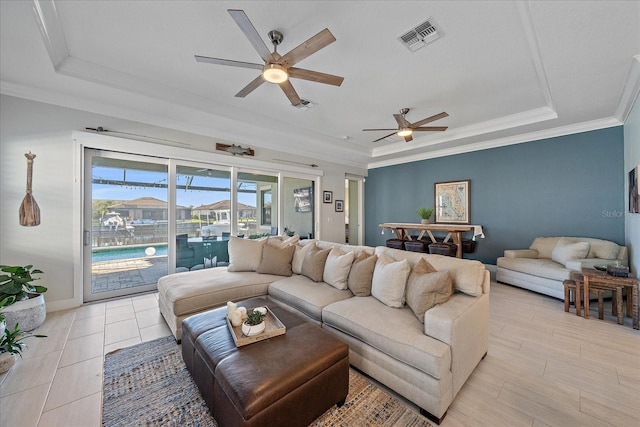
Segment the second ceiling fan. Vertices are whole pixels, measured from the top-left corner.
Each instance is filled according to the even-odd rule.
[[[263,60],[265,64],[260,64],[224,59],[195,55],[196,61],[206,63],[255,69],[263,72],[234,96],[239,97],[245,97],[266,81],[279,85],[293,106],[303,103],[288,78],[297,78],[337,86],[341,85],[345,78],[339,76],[293,67],[297,63],[330,44],[336,40],[330,31],[326,28],[282,56],[277,53],[277,46],[283,41],[283,35],[279,31],[273,30],[268,33],[275,50],[271,53],[243,10],[227,10]]]
[[[404,108],[400,110],[400,114],[395,114],[393,115],[398,124],[398,129],[363,129],[363,131],[395,131],[392,133],[384,136],[371,142],[377,142],[395,134],[404,138],[406,142],[411,141],[413,132],[418,131],[444,131],[449,127],[445,126],[434,126],[424,127],[423,125],[449,116],[447,113],[443,112],[411,124],[405,117],[409,110],[409,108]]]

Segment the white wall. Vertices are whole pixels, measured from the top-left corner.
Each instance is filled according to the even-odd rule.
[[[71,308],[82,303],[81,284],[76,282],[82,267],[79,261],[81,247],[80,194],[74,194],[81,165],[76,164],[78,146],[72,139],[72,131],[100,125],[108,128],[182,141],[203,140],[202,136],[186,134],[77,110],[1,95],[0,100],[0,264],[23,265],[32,264],[45,272],[39,284],[50,288],[45,297],[49,311]],[[21,227],[18,221],[18,209],[25,194],[26,176],[26,159],[23,154],[29,151],[36,154],[33,177],[33,194],[41,209],[41,225],[34,227]],[[364,170],[347,169],[341,165],[323,163],[321,190],[332,190],[335,198],[344,199],[344,173],[367,174]],[[344,214],[333,213],[333,205],[323,205],[320,219],[322,223],[320,239],[344,242]],[[270,162],[274,157],[312,163],[313,159],[294,158],[285,153],[256,149],[255,162]],[[234,158],[219,154],[222,159],[233,163]],[[214,140],[209,139],[208,146],[214,146]],[[280,170],[291,170],[284,164]],[[205,153],[210,158],[216,154]]]
[[[628,172],[640,164],[640,102],[637,98],[635,103],[624,125],[625,165],[625,234],[626,244],[630,252],[630,267],[635,276],[640,276],[640,214],[633,214],[628,212],[629,201],[628,196]]]

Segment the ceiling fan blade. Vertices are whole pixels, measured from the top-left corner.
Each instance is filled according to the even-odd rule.
[[[247,68],[261,70],[265,67],[263,64],[259,64],[237,61],[210,57],[195,55],[195,58],[197,62],[214,64],[231,66]]]
[[[333,35],[326,27],[325,29],[293,49],[283,56],[282,57],[283,66],[288,67],[292,66],[319,50],[336,41],[335,37]]]
[[[245,97],[263,83],[265,82],[261,74],[258,77],[251,82],[235,95],[235,97],[241,97],[241,98]]]
[[[448,127],[444,126],[434,126],[432,127],[424,127],[412,128],[414,132],[415,131],[443,131],[447,130]]]
[[[299,96],[288,79],[284,82],[279,84],[285,94],[293,106],[300,104],[302,102]]]
[[[386,138],[395,134],[395,132],[394,132],[390,134],[377,139],[371,142],[377,142],[381,140]]]
[[[297,78],[320,83],[328,84],[336,86],[340,86],[345,78],[342,77],[328,74],[309,70],[291,67],[287,70],[290,77]]]
[[[397,129],[377,128],[372,128],[368,129],[363,129],[363,131],[397,131]]]
[[[427,118],[426,118],[415,123],[411,124],[411,127],[415,129],[416,128],[423,125],[449,116],[446,112],[443,112]]]
[[[406,135],[408,136],[404,136],[404,138],[405,142],[409,142],[413,140],[412,135]]]
[[[248,39],[254,48],[266,63],[273,60],[272,55],[257,31],[243,10],[238,10],[228,9],[229,13],[244,34]]]
[[[406,120],[402,114],[395,114],[393,115],[398,124],[400,128],[405,128],[410,126],[410,123]]]

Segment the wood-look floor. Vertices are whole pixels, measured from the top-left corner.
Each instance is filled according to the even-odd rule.
[[[625,318],[625,326],[617,325],[608,305],[606,320],[597,320],[596,304],[592,304],[592,318],[586,319],[564,312],[562,301],[494,282],[491,291],[491,327],[488,353],[455,399],[441,425],[445,427],[458,426],[640,426],[640,331],[631,329],[631,319]],[[0,376],[0,426],[24,427],[39,426],[89,427],[100,426],[102,373],[102,361],[106,352],[170,334],[157,308],[157,294],[152,294],[85,306],[74,310],[50,313],[41,329],[49,338],[32,343],[22,359],[6,374]]]
[[[451,406],[442,426],[589,426],[640,426],[640,331],[631,329],[631,318],[625,317],[625,326],[619,325],[611,315],[610,302],[606,305],[605,320],[597,319],[597,303],[591,303],[591,319],[576,316],[572,306],[570,313],[565,313],[562,301],[510,286],[493,282],[491,290],[490,337],[488,355],[480,363]]]

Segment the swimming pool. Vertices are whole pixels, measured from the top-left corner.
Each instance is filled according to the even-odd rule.
[[[154,248],[156,253],[150,256],[167,256],[167,244],[155,245],[131,247],[121,247],[117,248],[100,250],[92,252],[92,262],[110,261],[137,258],[149,257],[145,252],[148,248]]]

